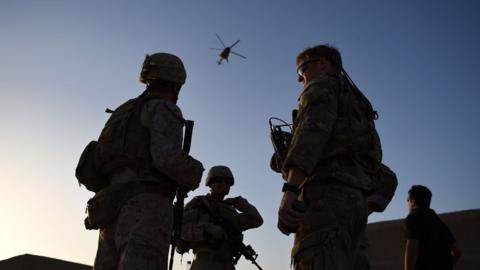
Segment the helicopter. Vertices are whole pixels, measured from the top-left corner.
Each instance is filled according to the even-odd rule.
[[[220,58],[217,62],[218,65],[221,65],[223,60],[225,60],[228,64],[228,60],[230,53],[231,53],[238,56],[243,58],[246,59],[246,57],[231,50],[232,46],[233,47],[241,41],[239,39],[230,46],[226,46],[219,36],[218,34],[215,34],[218,39],[223,46],[224,47],[223,49],[219,48],[209,48],[213,50],[218,50],[222,52],[219,54]]]

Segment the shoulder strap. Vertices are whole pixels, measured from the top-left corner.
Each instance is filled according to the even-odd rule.
[[[374,110],[372,105],[368,99],[366,97],[355,84],[343,67],[342,66],[341,71],[341,72],[344,76],[347,82],[347,86],[353,91],[353,93],[357,99],[362,105],[364,108],[366,112],[366,117],[371,120],[377,120],[379,116],[378,115],[377,111]]]
[[[161,99],[160,97],[148,95],[148,91],[146,89],[141,95],[137,97],[138,102],[139,100],[138,107],[139,108],[141,108],[144,103],[151,100],[157,99]],[[177,113],[171,108],[168,106],[164,105],[164,106],[172,115],[173,116],[179,120],[180,122],[185,123],[186,121],[183,117],[179,117]]]
[[[170,113],[181,122],[184,124],[185,124],[186,120],[182,117],[181,117],[174,111],[173,110],[173,109],[168,106],[165,106]]]

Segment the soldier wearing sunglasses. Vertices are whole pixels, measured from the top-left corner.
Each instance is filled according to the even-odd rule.
[[[292,252],[292,257],[295,270],[312,269],[353,269],[355,254],[366,227],[367,217],[367,196],[374,177],[378,172],[382,156],[380,141],[373,122],[377,115],[368,100],[353,83],[343,68],[341,56],[337,49],[328,45],[319,45],[305,50],[297,56],[297,65],[298,81],[304,86],[299,99],[298,113],[293,128],[293,136],[286,156],[282,164],[282,173],[288,177],[282,189],[283,195],[279,209],[278,228],[285,235],[296,233]],[[296,206],[299,202],[305,205],[304,211]]]

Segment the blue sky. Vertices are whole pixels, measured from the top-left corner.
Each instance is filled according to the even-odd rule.
[[[281,235],[276,228],[276,214],[281,194],[282,179],[268,168],[268,162],[272,152],[267,121],[270,116],[289,119],[302,87],[296,81],[294,56],[305,47],[327,42],[340,48],[346,69],[380,114],[377,124],[384,150],[384,161],[396,171],[400,182],[396,195],[385,213],[371,215],[370,222],[406,217],[406,192],[412,184],[425,184],[434,192],[432,207],[441,213],[480,207],[478,170],[480,146],[479,108],[480,88],[477,79],[480,68],[479,36],[480,6],[476,1],[238,1],[16,1],[4,0],[0,4],[0,120],[3,126],[0,138],[0,201],[3,220],[0,224],[0,260],[25,252],[91,264],[96,250],[97,232],[83,230],[84,203],[93,195],[76,184],[74,170],[79,154],[88,141],[96,139],[108,115],[103,112],[106,107],[113,108],[142,91],[144,86],[138,82],[139,69],[145,54],[163,51],[179,55],[187,66],[187,81],[181,92],[179,104],[186,118],[196,120],[191,154],[203,162],[206,168],[220,164],[231,166],[237,180],[231,195],[242,195],[257,206],[266,221],[262,228],[246,233],[246,240],[260,253],[259,262],[266,269],[288,268],[292,238]],[[232,56],[226,65],[217,66],[217,52],[207,48],[220,46],[215,34],[219,34],[227,45],[242,39],[234,49],[248,59]],[[191,195],[205,194],[208,188],[202,187]],[[243,269],[254,269],[249,263],[240,263]],[[185,263],[175,269],[185,269]]]

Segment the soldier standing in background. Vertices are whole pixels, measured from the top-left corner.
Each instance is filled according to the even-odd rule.
[[[210,193],[206,195],[194,197],[185,207],[183,222],[182,239],[178,244],[177,251],[182,254],[192,249],[195,255],[190,270],[210,269],[215,270],[231,270],[235,269],[234,257],[237,255],[235,249],[232,245],[234,241],[238,239],[242,240],[243,236],[242,232],[249,229],[256,228],[262,225],[263,220],[257,209],[244,198],[239,196],[234,198],[229,198],[225,199],[234,183],[234,178],[232,173],[228,167],[224,166],[214,166],[209,170],[206,180],[206,184],[210,189]]]
[[[279,210],[278,229],[285,234],[296,233],[292,253],[293,264],[296,270],[311,269],[353,269],[356,251],[365,232],[367,217],[367,205],[365,193],[369,191],[372,179],[378,172],[382,157],[380,141],[373,122],[376,117],[376,113],[367,99],[353,83],[343,69],[340,54],[336,48],[326,45],[320,45],[305,50],[297,56],[297,64],[298,78],[304,87],[299,99],[299,109],[293,128],[293,136],[286,156],[282,164],[282,171],[287,181],[282,188],[283,194]],[[306,205],[306,210],[296,206],[299,200]]]
[[[112,223],[98,225],[100,229],[98,248],[94,265],[94,270],[127,270],[134,269],[163,270],[167,269],[168,250],[172,231],[172,202],[178,185],[187,190],[193,190],[198,187],[204,169],[201,163],[182,151],[182,130],[185,121],[179,108],[176,104],[180,90],[186,79],[186,73],[182,62],[177,56],[166,53],[157,53],[145,57],[139,81],[147,85],[145,92],[137,98],[129,100],[114,111],[105,126],[98,141],[95,158],[96,164],[109,179],[109,185],[99,192],[96,201],[88,202],[99,206],[89,208],[89,215],[100,215],[94,211],[104,211],[102,202],[115,203],[114,213],[104,213],[115,215]]]
[[[461,256],[461,252],[457,245],[454,237],[450,230],[438,216],[434,210],[430,208],[432,193],[427,187],[420,185],[414,185],[408,192],[407,205],[410,212],[405,221],[405,225],[406,229],[405,233],[406,241],[404,259],[404,270],[452,270],[454,265],[457,263]]]

